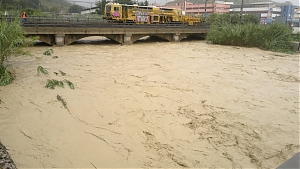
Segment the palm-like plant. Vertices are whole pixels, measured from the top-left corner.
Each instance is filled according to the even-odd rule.
[[[46,69],[43,67],[42,66],[38,66],[37,69],[37,75],[39,75],[41,73],[45,75],[49,74],[48,73],[47,69]]]

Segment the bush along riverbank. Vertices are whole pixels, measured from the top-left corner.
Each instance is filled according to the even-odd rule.
[[[224,14],[222,15],[217,15],[210,19],[211,28],[207,36],[207,40],[214,44],[227,45],[249,47],[258,47],[258,48],[277,52],[290,53],[296,52],[293,41],[295,40],[292,33],[292,28],[286,25],[280,24],[261,25],[258,21],[254,16],[248,15],[243,16],[242,22],[240,24],[237,15]]]
[[[13,160],[12,160],[10,156],[6,150],[6,148],[0,141],[0,169],[17,169],[16,165],[15,165]]]
[[[2,20],[0,23],[0,76],[0,86],[4,86],[9,84],[13,82],[14,76],[10,73],[9,68],[5,63],[10,56],[24,55],[27,54],[23,49],[23,47],[27,47],[28,46],[33,45],[34,40],[38,38],[34,37],[36,38],[28,38],[24,36],[25,33],[21,25],[21,21],[17,19],[13,22],[7,22]]]

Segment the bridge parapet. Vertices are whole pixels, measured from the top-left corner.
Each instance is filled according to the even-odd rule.
[[[27,35],[39,36],[41,41],[43,41],[51,45],[68,45],[74,42],[79,39],[90,36],[103,36],[115,41],[121,44],[132,44],[139,39],[145,36],[158,36],[167,40],[171,42],[180,42],[184,38],[188,36],[201,36],[207,34],[209,27],[203,26],[189,26],[181,24],[176,25],[176,24],[147,25],[142,25],[130,24],[126,25],[122,24],[108,24],[108,23],[84,25],[72,25],[75,26],[71,28],[69,24],[60,24],[62,25],[54,24],[45,24],[47,25],[41,24],[34,23],[30,24],[25,24],[24,28]]]

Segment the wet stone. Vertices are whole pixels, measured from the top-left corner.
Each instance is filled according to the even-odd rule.
[[[0,169],[16,169],[16,167],[13,160],[12,160],[10,156],[6,150],[5,146],[0,142]]]
[[[6,154],[4,152],[0,152],[0,158],[2,159],[6,158]]]

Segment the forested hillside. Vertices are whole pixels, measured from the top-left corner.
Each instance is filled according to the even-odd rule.
[[[244,4],[252,3],[261,2],[270,2],[273,0],[244,0]],[[181,0],[176,0],[166,3],[166,5],[175,5],[173,4],[184,2]],[[234,4],[241,4],[242,1],[240,0],[227,0],[227,2],[234,2]],[[204,0],[189,0],[189,2],[198,3],[203,3],[206,1]],[[289,1],[285,1],[287,2],[284,2],[284,4],[288,4],[291,5],[293,4]],[[210,3],[215,0],[207,0],[207,3]],[[275,2],[278,4],[281,4],[279,3]]]
[[[61,10],[67,10],[72,4],[66,0],[0,0],[0,9],[7,10],[26,9],[30,8],[33,9],[39,9],[42,11]]]

